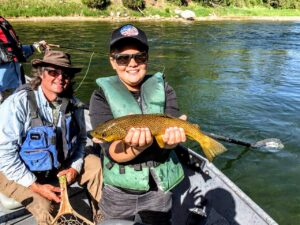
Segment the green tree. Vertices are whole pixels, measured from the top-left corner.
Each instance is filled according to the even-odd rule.
[[[81,0],[83,4],[87,5],[90,8],[104,9],[110,4],[110,0]]]
[[[128,8],[135,10],[143,9],[145,8],[145,4],[144,0],[123,0],[123,5]]]

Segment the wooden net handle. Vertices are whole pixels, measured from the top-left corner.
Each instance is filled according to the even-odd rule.
[[[60,213],[73,213],[73,210],[70,204],[68,195],[67,186],[67,180],[66,175],[64,175],[59,177],[59,182],[61,190],[62,190],[61,195],[61,202],[59,211],[58,215]]]

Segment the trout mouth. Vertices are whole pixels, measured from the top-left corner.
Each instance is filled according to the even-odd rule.
[[[87,133],[87,137],[91,139],[96,138],[102,141],[106,141],[103,139],[103,136],[97,132],[93,131],[88,131]]]

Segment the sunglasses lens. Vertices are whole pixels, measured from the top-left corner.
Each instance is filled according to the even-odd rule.
[[[147,61],[148,57],[147,53],[143,52],[142,53],[132,54],[114,54],[113,57],[118,65],[127,66],[130,62],[131,58],[134,58],[135,62],[139,64],[143,64]]]
[[[146,62],[148,58],[146,53],[139,53],[134,55],[134,60],[135,58],[136,63],[141,64],[145,63]]]
[[[73,76],[73,74],[65,73],[67,72],[58,69],[48,68],[44,68],[44,70],[46,70],[50,76],[55,77],[59,77],[57,76],[62,75],[63,78],[68,79],[72,78]]]
[[[59,76],[61,74],[60,71],[53,69],[47,69],[49,68],[45,69],[47,71],[50,76],[55,77]]]
[[[123,55],[119,54],[115,56],[115,59],[118,65],[128,65],[130,61],[131,57],[131,55],[127,55],[125,54]]]

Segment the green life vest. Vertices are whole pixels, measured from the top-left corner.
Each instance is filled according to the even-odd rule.
[[[97,84],[101,87],[105,95],[107,101],[110,106],[114,118],[116,118],[130,114],[137,114],[164,113],[165,101],[165,94],[163,74],[161,73],[157,73],[153,75],[147,75],[141,87],[141,98],[140,105],[117,76],[101,78],[96,79]],[[174,151],[171,151],[169,158],[163,163],[153,163],[149,166],[142,166],[138,171],[135,167],[130,165],[122,166],[122,173],[120,173],[121,169],[119,164],[115,163],[112,164],[106,156],[104,158],[104,166],[103,170],[104,176],[104,184],[105,184],[128,189],[142,191],[148,191],[150,187],[149,184],[149,173],[151,173],[159,189],[166,191],[170,190],[175,186],[183,179],[184,175],[182,167]]]

